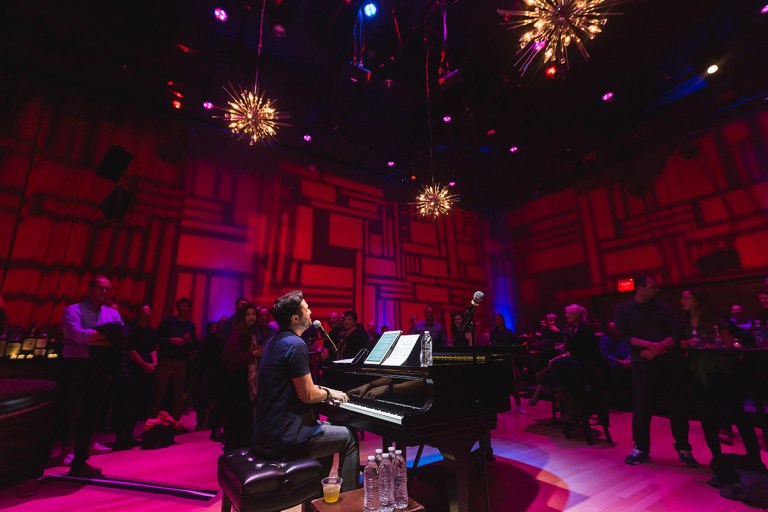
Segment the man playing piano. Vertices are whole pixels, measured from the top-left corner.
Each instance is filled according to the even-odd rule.
[[[272,314],[279,327],[279,331],[266,346],[262,355],[258,374],[259,382],[256,409],[254,448],[255,453],[262,456],[296,458],[309,455],[318,459],[330,474],[334,454],[339,452],[339,475],[343,480],[341,491],[355,490],[358,486],[359,476],[359,450],[357,436],[347,427],[318,422],[315,418],[311,404],[327,401],[348,402],[348,396],[340,391],[315,385],[311,377],[307,346],[300,336],[312,323],[310,310],[300,291],[292,291],[278,298],[273,305]]]

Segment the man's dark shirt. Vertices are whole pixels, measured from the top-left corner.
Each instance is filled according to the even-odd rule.
[[[368,341],[368,336],[363,327],[362,324],[357,324],[355,329],[352,331],[347,333],[343,338],[343,347],[340,355],[340,359],[345,359],[354,358],[361,349],[366,348]]]
[[[614,320],[619,341],[630,345],[632,362],[643,362],[648,361],[640,356],[642,348],[631,345],[630,340],[634,337],[657,343],[669,337],[677,340],[680,332],[678,319],[670,307],[653,299],[642,304],[633,298],[616,306]]]
[[[188,360],[190,351],[195,339],[195,326],[193,322],[189,320],[181,322],[177,317],[166,317],[160,324],[157,329],[157,334],[160,341],[159,343],[158,360]],[[190,334],[193,339],[193,343],[186,343],[180,346],[175,345],[170,342],[170,338],[177,337],[182,337],[186,334]]]
[[[258,390],[255,421],[255,443],[260,446],[281,451],[281,448],[298,445],[323,432],[320,426],[313,418],[311,405],[301,401],[296,392],[292,379],[307,376],[310,372],[307,346],[303,340],[290,331],[281,331],[265,347],[258,370]]]
[[[511,345],[516,343],[515,337],[513,332],[506,328],[494,328],[489,334],[491,345]]]
[[[155,329],[150,326],[143,327],[135,323],[130,325],[127,337],[127,351],[135,350],[144,362],[151,363],[153,362],[151,354],[155,349],[158,344],[158,337]]]

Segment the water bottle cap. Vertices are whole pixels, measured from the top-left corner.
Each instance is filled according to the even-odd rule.
[[[390,453],[395,451],[395,448],[391,446],[387,448],[389,449],[388,450]]]
[[[398,455],[402,455],[402,450],[397,449],[399,450],[395,450],[395,454]]]
[[[423,332],[425,333],[423,334],[428,334],[431,332],[427,330]]]
[[[372,462],[373,461],[375,461],[375,456],[371,455],[372,456],[368,456],[368,460]]]
[[[375,452],[376,454],[380,454],[382,453],[382,449],[376,449]]]

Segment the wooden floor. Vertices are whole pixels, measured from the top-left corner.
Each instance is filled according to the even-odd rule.
[[[631,413],[612,412],[612,433],[615,444],[609,444],[600,436],[593,446],[588,446],[582,437],[566,440],[559,427],[551,424],[549,402],[543,402],[524,413],[513,411],[499,416],[499,427],[492,436],[496,460],[488,465],[491,507],[494,512],[521,511],[590,511],[655,512],[668,511],[729,512],[756,510],[740,503],[721,498],[716,490],[707,485],[709,468],[689,469],[678,461],[672,443],[667,420],[654,418],[652,428],[652,463],[629,467],[623,460],[631,448],[630,429]],[[176,445],[156,451],[132,450],[93,456],[90,462],[103,468],[107,475],[202,489],[216,489],[216,458],[221,452],[221,445],[208,441],[208,432],[192,432],[178,436]],[[13,489],[0,490],[0,510],[14,512],[179,511],[219,511],[221,503],[220,496],[205,502],[152,494],[61,482],[42,481],[36,496],[24,499],[15,497]],[[426,448],[419,477],[410,481],[411,495],[426,505],[428,512],[442,512],[446,508],[441,485],[442,468],[439,453]],[[695,456],[705,464],[710,458],[698,423],[691,422],[691,438]],[[365,459],[378,446],[379,438],[367,432],[361,446],[361,458]],[[67,467],[49,467],[47,474],[65,472]],[[726,451],[743,452],[738,439],[733,448],[725,447]],[[192,426],[193,416],[184,417],[187,425]],[[761,437],[764,461],[768,460]],[[475,488],[473,494],[479,497],[479,489]]]

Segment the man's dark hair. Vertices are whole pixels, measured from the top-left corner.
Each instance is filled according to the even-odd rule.
[[[175,304],[177,309],[178,309],[181,304],[186,303],[191,309],[192,305],[192,304],[190,299],[186,297],[182,297],[177,300]]]
[[[430,304],[427,304],[424,309],[424,313],[426,313],[427,309],[431,308],[433,311],[433,313],[435,309],[434,305]]]
[[[348,310],[343,313],[342,317],[350,316],[353,320],[353,321],[357,322],[358,316],[356,312],[351,310]]]
[[[303,294],[300,290],[295,290],[287,293],[275,300],[271,312],[281,331],[288,330],[290,326],[292,315],[301,315],[301,303],[304,299]]]
[[[250,301],[248,298],[244,297],[241,296],[236,299],[234,304],[236,308],[237,306],[240,302],[242,302],[250,303]]]
[[[92,288],[98,285],[100,280],[105,280],[109,281],[109,280],[106,276],[101,274],[98,274],[94,276],[89,280],[88,288]]]
[[[640,274],[633,279],[634,284],[636,289],[640,287],[645,287],[650,279],[655,281],[654,276],[647,274]]]

